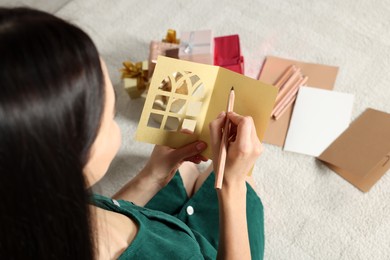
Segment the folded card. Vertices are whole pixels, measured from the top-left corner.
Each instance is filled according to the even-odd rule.
[[[234,111],[240,114],[252,116],[256,127],[258,138],[262,140],[268,123],[277,92],[275,87],[220,67],[169,58],[161,56],[158,59],[155,71],[151,81],[138,127],[136,133],[136,140],[156,144],[167,145],[171,147],[179,147],[197,140],[202,140],[209,143],[210,137],[208,124],[216,118],[221,111],[226,111],[227,101],[232,85],[235,91],[235,98]],[[211,150],[209,145],[203,155],[210,158]]]
[[[316,88],[332,90],[337,76],[338,68],[333,66],[309,63],[270,56],[267,56],[264,62],[259,77],[260,81],[270,84],[275,84],[280,76],[287,69],[292,65],[295,65],[301,69],[303,75],[307,76],[308,78],[306,85]],[[264,142],[280,146],[284,145],[285,140],[293,108],[291,105],[278,120],[271,119],[270,121],[264,137]]]
[[[348,181],[362,191],[366,192],[390,169],[390,114],[369,108],[352,123],[317,159],[323,161],[326,165]]]
[[[353,95],[349,94],[320,89],[309,87],[300,87],[293,112],[284,148],[284,150],[306,154],[308,155],[317,156],[329,146],[349,125],[352,111],[353,101]]]

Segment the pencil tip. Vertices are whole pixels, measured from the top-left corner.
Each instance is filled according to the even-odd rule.
[[[231,90],[231,91],[235,89],[234,88],[232,85]]]

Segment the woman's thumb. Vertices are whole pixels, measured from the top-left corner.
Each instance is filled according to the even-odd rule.
[[[176,149],[175,152],[175,156],[179,157],[181,159],[179,160],[184,160],[186,158],[199,154],[204,151],[207,147],[207,145],[205,142],[201,141],[197,141]]]

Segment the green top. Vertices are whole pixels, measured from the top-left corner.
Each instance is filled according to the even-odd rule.
[[[218,244],[219,229],[218,220],[218,199],[213,185],[214,181],[214,174],[211,174],[196,194],[191,198],[187,197],[180,175],[177,172],[171,182],[163,189],[144,207],[140,207],[130,202],[123,200],[115,200],[99,195],[94,195],[91,202],[101,208],[123,214],[134,220],[139,226],[138,232],[135,238],[129,246],[122,254],[119,259],[163,259],[208,259],[216,259]],[[247,196],[247,217],[252,259],[263,259],[264,246],[263,208],[260,200],[254,191],[247,185],[248,189]]]

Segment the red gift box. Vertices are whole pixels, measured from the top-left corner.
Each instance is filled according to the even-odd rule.
[[[229,35],[231,36],[214,37],[214,65],[220,66],[225,68],[236,72],[242,74],[244,73],[244,59],[241,55],[241,51],[240,47],[239,36],[237,35]]]

